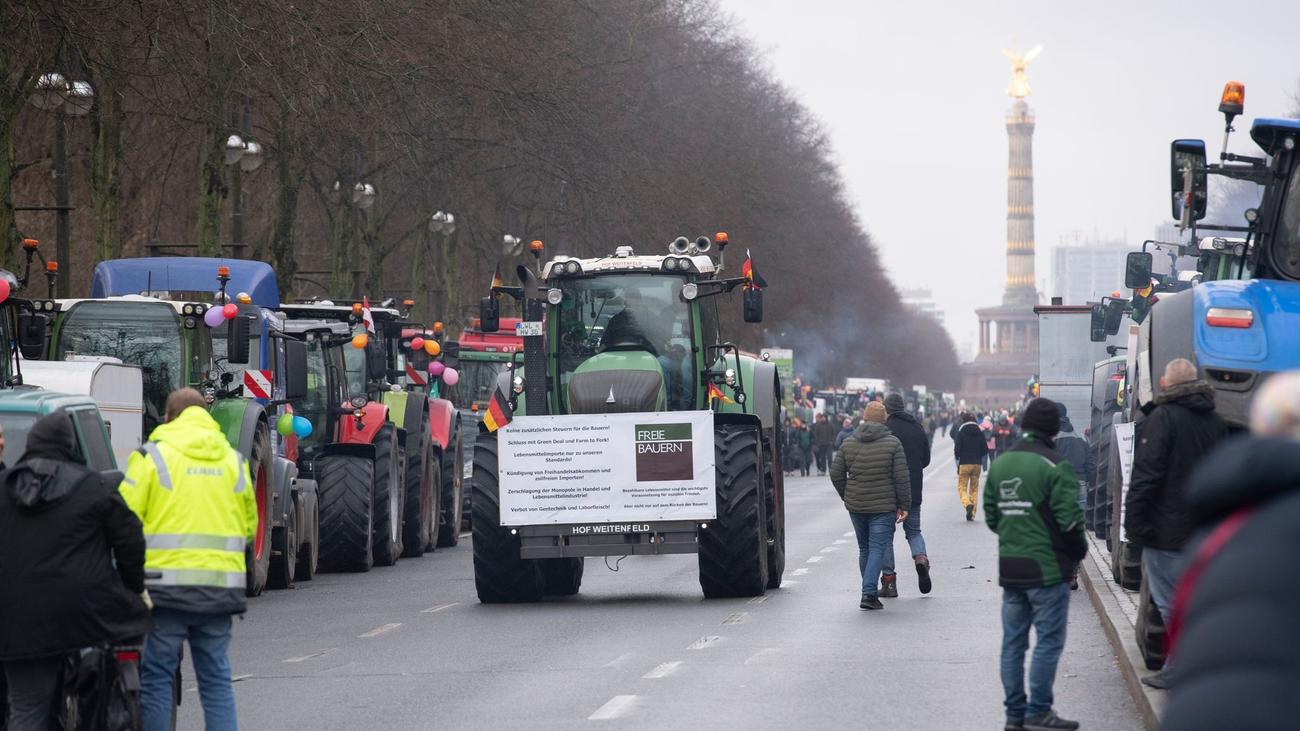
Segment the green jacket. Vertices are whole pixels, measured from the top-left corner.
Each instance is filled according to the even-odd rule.
[[[831,480],[849,512],[860,513],[892,512],[909,509],[911,504],[910,474],[902,444],[883,423],[865,422],[844,442],[832,461],[830,469]]]
[[[1079,504],[1079,484],[1071,467],[1054,449],[1051,440],[1029,431],[1023,433],[1015,445],[992,463],[988,472],[984,498],[985,521],[999,537],[999,584],[1005,587],[1025,589],[1051,586],[1071,578],[1076,564],[1087,554],[1082,511]]]

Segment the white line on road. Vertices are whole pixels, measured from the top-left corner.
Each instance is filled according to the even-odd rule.
[[[673,661],[660,664],[641,677],[644,679],[658,679],[666,677],[675,673],[683,663],[683,661]]]
[[[747,612],[738,612],[730,615],[723,620],[722,624],[727,625],[733,625],[743,623],[747,616]]]
[[[233,683],[242,681],[252,677],[254,677],[250,674],[243,674],[239,675],[232,676],[231,681]]]
[[[795,576],[800,576],[805,575],[809,573],[810,569],[806,567],[796,568],[791,574]]]
[[[464,532],[459,534],[460,539],[461,538],[468,538],[472,537],[472,532]]]
[[[457,606],[460,602],[454,602],[436,606],[421,610],[421,613],[436,613],[452,607]]]
[[[844,533],[843,532],[843,537],[852,537],[856,536],[854,531],[849,531]]]
[[[748,601],[747,604],[754,605],[760,604],[766,601],[771,597],[765,594],[753,598]]]
[[[846,540],[842,538],[840,539],[836,539],[834,542],[835,545],[842,545],[850,543],[851,542]]]
[[[815,563],[819,562],[823,560],[824,556],[819,555],[815,555],[807,559],[806,563]]]
[[[695,641],[686,648],[688,650],[700,650],[709,648],[722,642],[724,638],[719,636],[705,636]]]
[[[339,648],[332,647],[302,656],[289,658],[282,661],[286,663],[299,663],[337,650]]]
[[[628,652],[630,653],[625,653],[605,664],[601,667],[608,668],[613,668],[621,666],[633,658],[636,654]]]
[[[790,580],[783,580],[781,588],[785,588],[793,586],[798,584],[798,581]]]
[[[618,718],[630,712],[637,699],[637,695],[616,695],[587,718],[592,721],[607,720]]]
[[[829,546],[821,549],[818,553],[829,553],[841,550],[841,548],[834,546]]]
[[[389,632],[401,626],[401,623],[389,623],[364,633],[357,636],[359,638],[372,638]]]
[[[764,658],[780,652],[779,648],[767,647],[761,649],[744,661],[744,665],[753,665],[760,661]]]

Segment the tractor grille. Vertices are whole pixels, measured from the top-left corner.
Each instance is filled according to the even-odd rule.
[[[569,382],[568,395],[570,413],[581,414],[639,412],[654,411],[659,408],[659,397],[662,390],[663,378],[660,372],[640,370],[618,370],[581,373],[574,374]],[[615,402],[609,403],[611,391]]]

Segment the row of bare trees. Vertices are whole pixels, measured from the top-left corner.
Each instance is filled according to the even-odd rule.
[[[519,255],[502,250],[503,234],[544,241],[550,253],[593,255],[623,244],[659,251],[675,236],[728,231],[737,248],[750,248],[769,285],[766,329],[748,336],[746,345],[790,345],[810,355],[808,376],[878,375],[949,388],[959,379],[952,345],[939,323],[903,310],[866,234],[847,204],[827,140],[808,112],[756,64],[753,50],[708,0],[624,0],[614,3],[561,0],[324,0],[10,0],[0,13],[0,232],[5,260],[12,262],[21,237],[53,238],[54,213],[14,209],[51,202],[52,146],[57,124],[66,128],[73,256],[65,265],[75,292],[84,292],[95,260],[156,252],[159,245],[192,244],[198,253],[263,258],[275,267],[283,289],[296,295],[352,292],[414,297],[421,313],[463,324],[498,261],[513,268]],[[51,70],[92,85],[95,103],[86,117],[68,118],[28,103]],[[231,134],[260,143],[267,163],[251,173],[225,163]],[[455,227],[429,225],[437,210],[454,214]],[[374,191],[373,206],[357,206],[368,184]]]

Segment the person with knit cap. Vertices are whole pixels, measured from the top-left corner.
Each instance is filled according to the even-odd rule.
[[[892,543],[895,525],[906,520],[911,502],[910,485],[911,481],[905,452],[901,443],[885,425],[887,412],[883,403],[874,400],[865,406],[862,424],[844,443],[832,462],[830,473],[831,481],[848,510],[858,542],[861,583],[860,609],[883,610],[879,597],[879,584],[888,546]]]
[[[921,531],[920,516],[924,469],[930,464],[931,458],[930,438],[932,431],[923,426],[916,418],[906,410],[906,403],[900,393],[890,393],[884,402],[888,416],[884,424],[901,443],[907,460],[910,478],[911,503],[903,527],[917,573],[920,593],[926,594],[931,591],[930,565]],[[895,571],[893,544],[892,539],[886,552],[881,582],[882,586],[880,597],[897,597],[897,579]]]
[[[955,429],[953,439],[954,456],[958,472],[957,492],[965,511],[967,521],[973,521],[978,501],[978,493],[981,470],[988,456],[988,449],[983,431],[973,415],[968,412],[963,412],[959,419],[959,424]]]
[[[999,584],[1003,587],[1001,668],[1007,729],[1034,731],[1078,729],[1079,723],[1059,718],[1053,709],[1053,688],[1058,661],[1065,644],[1070,594],[1068,582],[1077,563],[1087,554],[1082,511],[1078,499],[1079,483],[1070,464],[1055,450],[1054,439],[1060,429],[1060,412],[1053,401],[1037,397],[1025,405],[1018,442],[991,463],[984,496],[985,522],[999,537]],[[1025,693],[1024,657],[1028,649],[1030,628],[1034,628],[1036,641]]]

